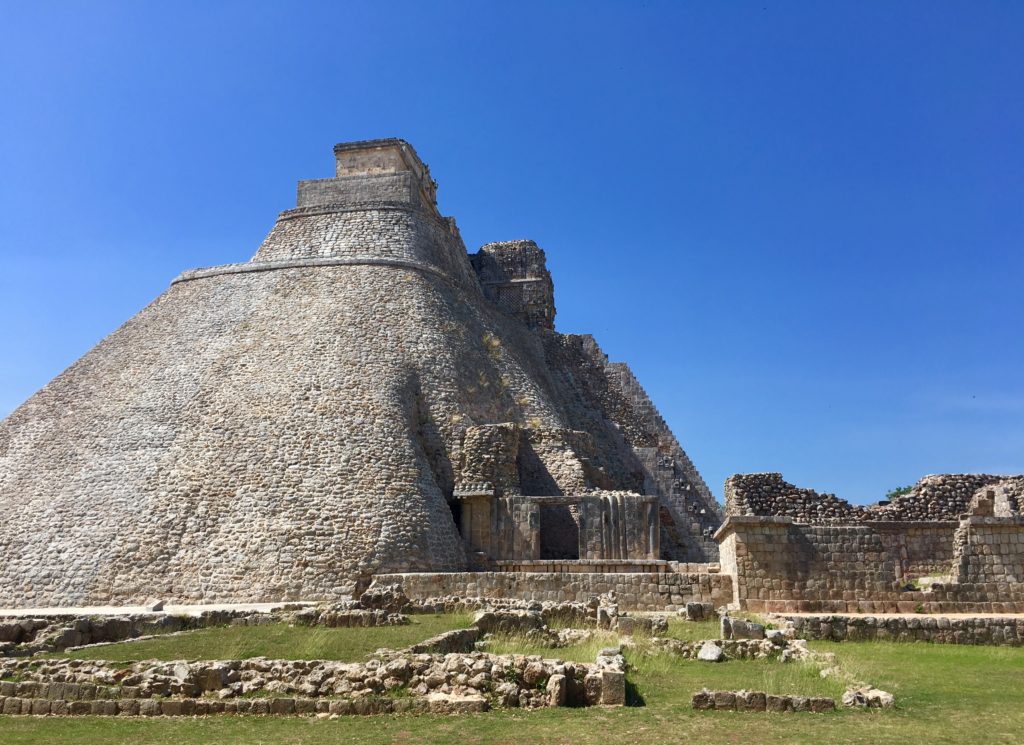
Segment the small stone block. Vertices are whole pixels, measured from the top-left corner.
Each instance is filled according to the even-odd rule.
[[[625,705],[625,674],[617,671],[604,670],[600,672],[601,680],[601,701],[602,705],[621,706]]]

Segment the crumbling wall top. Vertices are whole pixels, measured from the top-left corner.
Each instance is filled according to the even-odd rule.
[[[909,493],[869,506],[854,505],[834,495],[797,487],[785,481],[779,473],[734,474],[725,483],[726,515],[789,516],[802,523],[854,523],[882,521],[950,521],[971,510],[971,505],[979,499],[979,493],[993,492],[989,499],[997,499],[1001,515],[1010,516],[1019,514],[1021,498],[1024,493],[1024,476],[1003,476],[983,474],[946,474],[925,476],[916,483]]]

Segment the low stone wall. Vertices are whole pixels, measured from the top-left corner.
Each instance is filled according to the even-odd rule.
[[[865,616],[828,615],[782,616],[783,622],[792,627],[796,635],[809,640],[854,641],[883,640],[913,642],[917,641],[947,644],[1024,646],[1024,618],[996,617],[952,618],[939,616],[905,617],[892,618]]]
[[[336,628],[371,627],[407,625],[411,622],[407,615],[380,610],[333,608],[329,607],[324,609],[314,607],[290,614],[285,619],[291,622],[303,625]]]
[[[364,593],[360,600],[306,607],[284,605],[269,612],[230,610],[207,611],[197,615],[175,615],[162,612],[128,614],[121,616],[99,616],[56,614],[43,617],[20,617],[0,618],[0,656],[21,656],[45,652],[56,652],[79,647],[133,640],[158,635],[229,625],[252,625],[279,623],[334,627],[366,627],[404,625],[410,623],[410,619],[396,611],[409,603],[400,588],[382,585]]]
[[[705,688],[693,695],[691,702],[694,709],[703,710],[770,712],[808,712],[821,713],[836,710],[836,705],[833,699],[825,697],[781,696],[754,691],[712,691]]]
[[[412,601],[451,596],[470,598],[517,599],[530,601],[577,602],[586,603],[591,597],[614,592],[622,610],[669,611],[684,609],[687,603],[709,602],[717,607],[732,601],[732,580],[728,575],[716,573],[657,573],[588,573],[572,574],[529,572],[486,572],[456,573],[419,573],[376,575],[373,584],[399,583]]]
[[[227,713],[278,714],[351,713],[382,713],[396,711],[484,711],[492,706],[533,708],[550,706],[623,705],[625,695],[624,660],[614,649],[590,665],[525,655],[499,655],[462,651],[451,654],[422,654],[409,651],[380,653],[364,662],[303,661],[255,659],[226,661],[110,663],[102,661],[60,660],[0,660],[0,712],[7,714],[78,714],[164,716]],[[368,706],[367,698],[384,701]],[[399,703],[411,699],[419,703]]]
[[[781,638],[773,640],[738,639],[722,639],[687,642],[670,638],[658,638],[653,641],[657,647],[684,659],[697,659],[700,652],[705,645],[712,643],[720,649],[723,655],[722,660],[739,659],[779,659],[787,662],[796,659],[806,659],[809,655],[803,640],[792,640]]]
[[[42,652],[53,652],[81,646],[122,641],[152,634],[163,634],[231,624],[256,622],[260,619],[270,619],[269,614],[260,614],[249,611],[211,611],[197,615],[139,614],[111,617],[99,617],[70,615],[0,618],[0,656],[27,655]]]
[[[232,715],[365,715],[403,713],[468,713],[485,711],[490,708],[485,698],[470,698],[462,700],[441,696],[434,699],[376,699],[336,700],[297,698],[242,699],[223,701],[204,699],[140,699],[130,698],[75,701],[0,696],[0,715],[63,716],[130,716],[134,717]]]

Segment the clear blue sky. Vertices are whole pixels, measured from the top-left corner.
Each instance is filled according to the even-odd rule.
[[[333,142],[385,136],[406,137],[433,168],[442,210],[457,217],[470,250],[487,241],[531,237],[546,249],[555,279],[560,331],[593,333],[612,358],[629,362],[717,495],[731,472],[777,470],[797,484],[868,502],[929,472],[1024,472],[1024,4],[1011,2],[742,3],[682,2],[563,3],[3,2],[0,36],[0,416],[5,415],[161,292],[182,269],[248,260],[280,211],[293,205],[296,180],[331,176]]]

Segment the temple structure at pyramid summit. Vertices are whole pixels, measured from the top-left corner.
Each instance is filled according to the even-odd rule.
[[[674,609],[694,603],[768,610],[1024,609],[1024,478],[980,475],[930,476],[893,502],[864,508],[787,484],[779,474],[749,474],[729,479],[724,512],[627,365],[608,361],[593,337],[556,332],[554,290],[543,250],[530,240],[490,243],[469,255],[453,219],[439,214],[431,172],[405,140],[387,139],[337,145],[335,178],[299,182],[297,207],[282,213],[250,262],[183,272],[166,291],[0,423],[0,607],[27,608],[134,604],[153,599],[192,604],[331,600],[358,593],[371,583],[401,583],[409,598],[464,596],[583,601],[613,591],[625,609]]]

